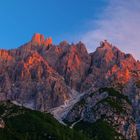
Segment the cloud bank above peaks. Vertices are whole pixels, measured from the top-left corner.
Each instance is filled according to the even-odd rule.
[[[117,46],[122,50],[128,53],[132,53],[137,59],[140,59],[140,0],[109,0],[107,7],[105,7],[104,11],[100,18],[98,20],[92,19],[90,25],[90,29],[86,33],[81,36],[81,40],[87,45],[88,49],[89,53],[90,52],[94,51],[97,46],[99,45],[99,42],[105,39],[109,40],[110,42],[116,46]]]

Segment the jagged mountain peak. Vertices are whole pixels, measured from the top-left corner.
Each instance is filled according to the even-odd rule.
[[[96,50],[96,51],[91,54],[93,61],[93,62],[95,61],[97,62],[98,60],[98,64],[100,61],[111,63],[112,62],[116,63],[119,62],[126,60],[127,60],[129,64],[129,62],[135,63],[136,61],[135,59],[131,54],[127,54],[123,52],[118,48],[110,43],[106,40],[105,40],[101,42],[100,41],[100,45]]]
[[[33,36],[31,41],[33,42],[31,43],[38,43],[39,45],[44,42],[44,35],[37,33],[36,32]]]
[[[110,43],[106,40],[101,42],[99,47],[96,50],[96,51],[90,54],[87,51],[86,46],[82,42],[69,44],[68,42],[64,41],[57,45],[52,45],[52,38],[47,38],[45,39],[44,35],[36,33],[29,42],[22,46],[16,49],[10,50],[0,50],[0,100],[11,100],[18,104],[21,104],[26,107],[42,111],[50,111],[54,109],[57,117],[61,112],[59,109],[61,108],[62,112],[66,113],[71,109],[70,107],[79,101],[83,92],[87,97],[89,94],[85,94],[91,92],[94,89],[105,87],[110,87],[119,88],[121,94],[129,95],[133,105],[137,107],[136,114],[137,120],[140,120],[139,116],[140,114],[139,106],[140,94],[140,81],[139,83],[140,75],[140,62],[135,60],[131,54],[126,54]],[[97,97],[95,93],[92,101],[91,99],[91,104],[96,101],[98,96],[100,97],[101,94],[97,95]],[[87,100],[87,106],[90,98],[90,96]],[[113,98],[109,97],[109,102]],[[116,102],[120,99],[115,98]],[[85,106],[83,103],[79,105]],[[100,111],[98,114],[101,115]],[[89,115],[89,112],[86,113]],[[55,110],[56,106],[57,110]],[[102,111],[102,105],[101,108]]]
[[[110,43],[106,40],[100,42],[100,47],[98,48],[107,49],[111,49],[112,48],[112,44]]]
[[[10,51],[2,50],[4,49],[0,50],[0,60],[11,60],[12,58],[12,57],[9,52]]]
[[[32,41],[32,44],[42,45],[49,46],[47,45],[52,45],[52,38],[50,37],[45,39],[44,35],[37,33],[35,33],[32,38],[31,43]]]

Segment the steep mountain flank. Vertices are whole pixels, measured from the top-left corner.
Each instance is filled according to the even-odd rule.
[[[132,115],[133,114],[133,110],[130,102],[127,96],[125,96],[114,89],[112,88],[102,88],[95,92],[88,95],[85,95],[80,101],[76,103],[69,113],[67,115],[63,122],[65,122],[70,125],[76,129],[80,131],[82,130],[84,133],[92,138],[105,139],[105,140],[112,139],[112,140],[117,139],[127,139],[136,140],[137,136],[136,127],[134,119]],[[108,130],[103,130],[106,129],[101,127],[103,127],[107,127]],[[100,126],[101,128],[97,128]],[[104,133],[101,132],[104,131]]]
[[[133,79],[138,76],[139,77],[140,64],[139,61],[136,61],[131,54],[126,54],[122,52],[111,44],[106,41],[102,42],[101,41],[101,46],[97,48],[95,52],[90,54],[91,56],[92,61],[89,74],[86,78],[85,82],[83,84],[82,88],[88,88],[92,86],[90,85],[93,85],[93,82],[96,87],[109,86],[123,86],[128,83],[131,79]]]
[[[111,114],[117,116],[117,120],[121,119],[124,124],[118,123],[111,118],[114,123],[113,127],[112,133],[118,134],[127,139],[136,139],[135,123],[137,123],[137,127],[139,130],[140,114],[140,62],[135,60],[131,54],[126,54],[105,40],[101,42],[99,47],[92,53],[88,53],[85,45],[81,42],[74,44],[69,44],[68,42],[64,41],[57,45],[54,45],[51,37],[47,38],[40,34],[35,34],[29,42],[16,49],[10,50],[0,50],[0,101],[10,100],[15,104],[24,106],[35,110],[52,112],[57,119],[62,121],[62,117],[66,117],[65,121],[75,123],[70,127],[72,128],[80,123],[76,123],[84,120],[79,120],[83,115],[76,111],[73,115],[73,107],[77,106],[78,111],[87,110],[87,116],[91,116],[86,120],[94,119],[92,123],[104,123],[105,127],[110,127],[110,122],[105,118],[100,120],[95,117],[103,118],[101,113],[104,107],[107,114]],[[99,91],[99,89],[107,87],[108,89],[113,88],[119,96],[116,97],[108,95],[105,100],[105,106],[104,104],[104,100],[95,107],[98,107],[97,112],[88,111],[90,104],[96,105],[94,104],[98,102],[98,97],[99,97],[105,94]],[[120,112],[109,111],[111,110],[110,104],[120,109]],[[131,105],[123,98],[121,103],[119,99],[125,96],[130,101]],[[82,110],[77,105],[80,99],[82,103]],[[88,105],[85,104],[81,99],[86,98]],[[92,92],[94,98],[90,97]],[[98,94],[92,91],[98,91]],[[132,126],[126,122],[132,123]],[[123,110],[127,110],[124,114]],[[126,120],[123,117],[123,112]],[[125,126],[127,124],[127,130]],[[114,125],[117,125],[115,129]],[[121,107],[118,103],[122,105]]]

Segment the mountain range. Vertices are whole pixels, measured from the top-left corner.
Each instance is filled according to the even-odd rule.
[[[34,110],[40,111],[43,113],[50,113],[59,121],[60,125],[65,125],[70,129],[77,131],[77,137],[82,132],[87,139],[111,140],[118,139],[137,140],[139,136],[140,110],[140,61],[136,60],[131,54],[126,54],[110,43],[106,40],[102,41],[93,53],[88,53],[86,47],[82,42],[69,44],[66,40],[56,45],[53,44],[52,38],[45,38],[43,35],[36,33],[29,42],[16,49],[8,50],[0,49],[0,99],[1,103],[9,101],[9,104],[14,104],[21,107],[29,108],[31,112]],[[3,118],[1,114],[0,119],[6,124],[7,119]],[[67,138],[62,138],[60,139],[64,140]],[[16,133],[15,135],[20,135]]]

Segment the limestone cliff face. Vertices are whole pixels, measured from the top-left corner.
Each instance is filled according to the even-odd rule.
[[[24,102],[29,101],[32,97],[34,106],[36,106],[36,102],[44,105],[44,101],[49,107],[53,107],[64,103],[71,95],[71,89],[83,92],[93,87],[100,88],[100,87],[111,86],[119,88],[124,88],[123,90],[129,92],[125,87],[132,80],[134,84],[138,80],[140,76],[139,72],[140,68],[140,63],[134,59],[132,55],[123,53],[117,48],[112,45],[106,41],[101,42],[100,47],[97,48],[96,51],[90,54],[88,53],[84,44],[80,42],[76,44],[70,44],[65,41],[62,42],[58,45],[52,45],[52,38],[46,38],[40,34],[35,34],[30,41],[17,49],[7,51],[5,50],[0,50],[0,96],[1,100],[6,99],[20,100],[21,102],[25,98]],[[35,96],[39,96],[43,101],[36,101],[37,97]],[[56,101],[57,102],[50,102],[50,98]],[[43,107],[37,107],[39,109]],[[29,95],[27,96],[23,94]]]
[[[88,75],[88,70],[90,66],[91,57],[89,56],[85,47],[84,44],[80,43],[79,43],[75,45],[72,45],[66,49],[60,59],[59,65],[57,67],[58,71],[65,79],[67,84],[72,88],[78,91],[80,91],[81,83],[85,80],[87,73]],[[61,46],[60,47],[61,49]]]
[[[50,42],[47,46],[45,46],[40,43],[44,43],[44,37],[38,34],[33,37],[32,41],[28,43],[17,49],[10,51],[1,50],[0,53],[1,56],[0,61],[0,68],[1,66],[0,73],[0,100],[14,100],[21,104],[30,108],[31,108],[44,111],[50,108],[58,106],[62,104],[67,100],[68,100],[71,95],[71,91],[70,89],[66,84],[64,78],[60,75],[59,75],[57,71],[51,67],[47,60],[39,53],[40,49],[50,46]],[[32,44],[34,43],[38,43],[38,45],[36,44]]]
[[[41,110],[43,111],[60,105],[64,104],[64,102],[70,98],[71,94],[71,89],[75,90],[80,91],[81,83],[85,80],[87,73],[88,75],[88,70],[90,66],[91,58],[86,49],[84,44],[80,42],[77,44],[69,44],[65,42],[61,42],[58,46],[52,45],[52,39],[50,38],[45,39],[43,35],[39,34],[35,34],[30,41],[17,49],[11,50],[10,51],[2,50],[0,52],[0,68],[1,66],[0,73],[0,100],[5,100],[9,99],[11,100],[15,100],[19,103],[34,109]]]
[[[100,47],[97,48],[95,52],[91,54],[91,58],[92,60],[91,65],[88,76],[86,78],[85,82],[83,83],[82,90],[86,89],[84,88],[89,88],[94,83],[97,87],[108,86],[114,86],[123,85],[127,84],[130,80],[134,78],[134,73],[137,74],[140,69],[140,65],[138,61],[135,60],[131,54],[126,54],[122,52],[117,48],[113,46],[109,43],[106,41],[104,42],[102,42]]]
[[[10,50],[0,50],[0,100],[14,100],[23,105],[38,110],[45,111],[51,108],[57,107],[63,104],[71,98],[73,90],[79,91],[79,94],[93,88],[99,89],[105,87],[112,87],[120,91],[123,95],[127,95],[132,102],[133,112],[138,122],[140,121],[139,115],[140,98],[140,88],[139,84],[140,76],[140,62],[135,60],[131,54],[126,54],[122,52],[116,47],[106,41],[101,42],[99,47],[94,52],[89,54],[85,46],[82,42],[75,44],[69,44],[68,42],[64,41],[57,45],[53,45],[52,38],[46,38],[40,34],[35,34],[29,42],[16,49]]]

